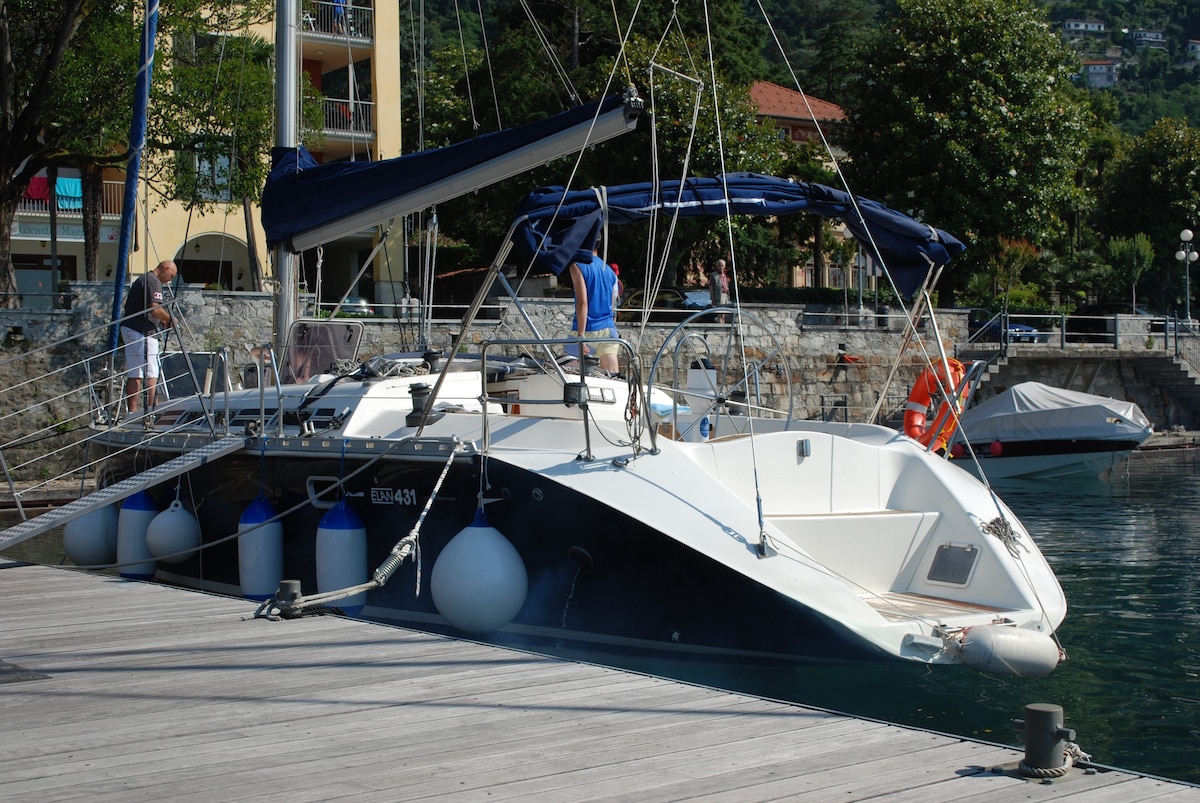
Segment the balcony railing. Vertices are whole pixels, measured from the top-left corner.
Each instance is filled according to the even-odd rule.
[[[373,8],[352,3],[338,3],[324,0],[317,2],[310,1],[304,3],[301,14],[301,30],[305,33],[324,34],[334,36],[347,36],[351,38],[369,40],[374,38],[374,29]]]
[[[364,101],[351,101],[347,99],[331,98],[324,98],[324,113],[325,129],[327,133],[339,133],[359,135],[373,133],[374,129],[373,118],[373,103]]]
[[[101,213],[105,217],[121,217],[122,211],[125,187],[123,182],[115,181],[103,181]],[[41,214],[48,215],[50,211],[49,204],[49,199],[36,199],[23,196],[18,202],[17,213]],[[82,217],[82,210],[78,199],[58,198],[57,214],[62,215]]]

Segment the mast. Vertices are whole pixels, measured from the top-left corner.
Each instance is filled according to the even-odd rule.
[[[147,112],[154,56],[159,7],[159,0],[147,0],[146,14],[142,31],[139,67],[136,79],[133,112],[129,136],[130,156],[126,170],[125,183],[117,262],[114,277],[113,303],[108,347],[110,354],[115,354],[119,341],[119,324],[123,311],[125,283],[136,211],[141,155],[145,144]]]
[[[293,149],[298,145],[298,97],[297,26],[298,13],[297,0],[276,0],[276,78],[275,87],[276,143],[278,147]],[[292,323],[296,317],[298,305],[298,291],[295,273],[295,255],[281,244],[271,249],[277,286],[273,311],[273,344],[280,348],[284,346]]]

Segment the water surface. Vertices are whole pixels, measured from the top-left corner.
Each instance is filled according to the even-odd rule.
[[[758,693],[859,715],[1008,744],[1022,744],[1021,735],[1010,726],[1030,702],[1062,705],[1067,726],[1077,730],[1077,743],[1098,762],[1200,784],[1200,450],[1136,453],[1109,478],[1069,481],[1009,481],[995,486],[1037,541],[1065,588],[1070,610],[1059,634],[1069,659],[1045,679],[1006,678],[946,667],[889,666],[885,668],[803,670],[771,677],[724,679]]]

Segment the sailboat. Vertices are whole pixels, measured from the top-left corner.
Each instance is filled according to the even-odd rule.
[[[545,187],[526,197],[464,320],[464,331],[445,353],[395,354],[357,362],[358,322],[299,320],[287,327],[289,342],[262,370],[279,372],[275,385],[174,400],[160,407],[154,429],[108,425],[96,436],[110,451],[97,499],[121,504],[122,574],[253,599],[260,613],[287,617],[322,611],[620,664],[630,658],[775,667],[830,662],[906,661],[1020,675],[1046,675],[1066,656],[1054,635],[1067,612],[1063,590],[1031,536],[994,492],[901,433],[881,425],[797,420],[788,409],[769,410],[756,391],[768,371],[767,358],[747,359],[742,334],[754,316],[732,308],[730,326],[697,328],[687,319],[649,353],[621,339],[622,375],[608,375],[586,360],[564,363],[564,348],[578,343],[539,331],[527,315],[528,333],[484,342],[477,354],[465,355],[466,332],[494,282],[520,304],[501,268],[515,251],[559,274],[607,229],[651,216],[813,214],[840,220],[907,291],[964,249],[953,236],[865,198],[821,185],[747,173],[722,176],[584,189]],[[639,102],[627,92],[561,116],[554,123],[497,134],[486,143],[362,165],[316,165],[293,146],[278,151],[263,203],[268,238],[278,249],[302,249],[465,191],[487,166],[554,137],[565,152],[585,146],[599,129],[614,136],[636,124]],[[165,508],[197,522],[153,531],[136,512]],[[738,355],[732,370],[707,369],[704,356],[721,349]]]

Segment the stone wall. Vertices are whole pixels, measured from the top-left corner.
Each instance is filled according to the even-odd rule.
[[[787,395],[785,363],[790,371],[794,413],[804,419],[830,413],[851,417],[873,406],[901,342],[898,315],[882,328],[874,316],[848,319],[814,314],[800,306],[747,305],[744,335],[749,356],[775,369],[759,390],[768,406]],[[264,293],[231,293],[184,288],[178,298],[179,334],[173,334],[167,348],[208,351],[223,345],[230,348],[236,365],[252,363],[249,349],[269,342],[273,315],[271,296]],[[22,326],[22,348],[29,349],[69,340],[80,357],[101,354],[107,349],[112,287],[104,283],[74,284],[70,309],[39,312],[0,310],[0,327]],[[416,350],[422,347],[418,323],[365,317],[360,356]],[[562,337],[568,332],[574,308],[570,299],[522,299],[530,319],[548,337]],[[510,308],[479,321],[467,337],[469,351],[485,340],[529,338],[528,330],[518,313]],[[642,334],[632,323],[619,326],[622,336],[635,345],[645,371],[649,370],[673,324],[653,322]],[[705,336],[711,361],[737,369],[736,350],[729,350],[728,339],[732,327],[702,323],[689,330]],[[462,323],[457,320],[440,320],[432,322],[428,346],[448,350]],[[893,392],[904,396],[923,358],[911,351],[897,381],[901,387]],[[955,337],[965,336],[965,323],[952,314],[943,332],[950,350]],[[669,385],[673,380],[674,353],[667,352],[661,362],[656,378]],[[696,353],[690,347],[680,351],[679,359],[689,363]]]
[[[29,454],[64,449],[64,460],[78,460],[65,444],[90,421],[90,381],[104,375],[111,311],[111,286],[105,283],[77,283],[72,289],[69,309],[45,311],[0,310],[0,333],[5,333],[0,362],[0,429],[10,434],[0,441],[0,453],[12,467]],[[865,420],[888,382],[901,341],[902,319],[832,315],[800,306],[746,305],[743,323],[746,361],[765,364],[762,384],[754,388],[765,405],[783,408],[804,419]],[[1130,334],[1123,351],[1095,346],[1058,349],[1043,345],[1014,347],[988,385],[1000,389],[1027,379],[1138,402],[1159,428],[1190,424],[1195,417],[1135,371],[1136,362],[1149,356],[1167,360],[1168,353],[1147,351],[1142,338]],[[250,349],[270,341],[273,299],[266,293],[231,293],[185,288],[178,298],[179,331],[168,347],[200,351],[229,346],[235,365],[251,365]],[[644,373],[656,365],[655,383],[682,386],[674,375],[702,353],[728,372],[720,378],[729,386],[740,374],[740,349],[729,347],[733,327],[712,323],[695,324],[659,351],[675,326],[654,322],[643,331],[623,322],[619,333],[636,348]],[[458,320],[433,321],[428,345],[420,342],[419,324],[380,318],[365,319],[360,357],[431,347],[448,350],[462,323]],[[465,350],[475,352],[484,340],[519,340],[530,336],[517,311],[494,309],[468,333]],[[911,347],[898,367],[881,409],[883,422],[898,426],[908,390],[928,356]],[[574,308],[570,299],[538,298],[521,301],[532,321],[548,338],[566,335]],[[937,319],[946,355],[967,340],[966,312],[939,311]],[[934,350],[931,327],[921,331],[928,349]],[[17,435],[25,438],[19,450],[14,445]]]

